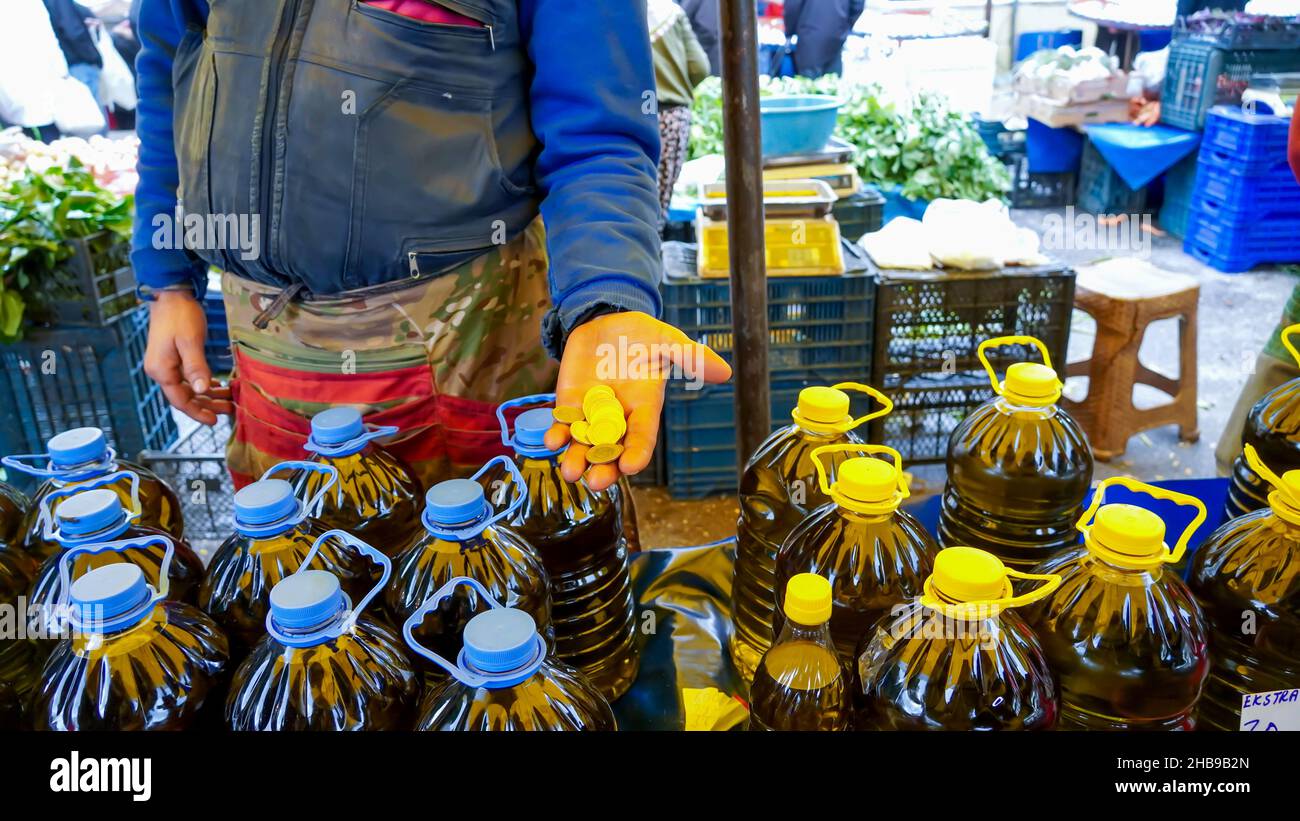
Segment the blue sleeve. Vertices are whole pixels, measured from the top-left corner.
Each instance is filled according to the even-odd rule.
[[[534,71],[530,94],[532,124],[542,148],[534,170],[543,196],[541,210],[547,233],[553,307],[543,323],[543,340],[552,354],[557,356],[570,329],[603,310],[641,311],[656,317],[661,313],[657,175],[660,148],[655,100],[655,81],[644,0],[632,2],[593,2],[589,0],[523,0],[520,5],[521,26]]]
[[[201,297],[206,285],[206,266],[180,247],[156,247],[153,238],[158,224],[154,218],[172,220],[176,208],[179,174],[173,139],[173,97],[172,68],[175,52],[186,30],[186,20],[205,21],[208,9],[207,0],[143,0],[140,6],[138,36],[141,46],[136,63],[138,91],[137,128],[140,144],[131,261],[142,296],[149,297],[150,290],[190,282]]]

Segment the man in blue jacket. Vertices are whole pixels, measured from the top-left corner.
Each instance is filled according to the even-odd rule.
[[[396,447],[429,482],[474,466],[500,445],[491,408],[504,399],[548,388],[557,374],[545,351],[559,358],[558,403],[577,405],[590,385],[609,382],[631,414],[622,458],[586,472],[596,489],[647,466],[657,435],[664,371],[614,359],[641,356],[675,363],[707,382],[730,378],[725,361],[656,319],[660,311],[655,168],[659,151],[653,73],[644,4],[558,0],[144,0],[139,13],[140,175],[132,262],[152,315],[146,367],[173,405],[205,424],[233,411],[237,423],[227,462],[238,481],[254,478],[278,459],[300,456],[310,414],[335,403],[360,407],[371,422],[401,427]],[[231,393],[214,387],[203,352],[206,325],[201,302],[210,265],[219,269],[237,365]],[[574,446],[565,456],[565,476],[575,482],[586,467],[585,448]],[[568,438],[558,425],[547,438],[558,449]]]

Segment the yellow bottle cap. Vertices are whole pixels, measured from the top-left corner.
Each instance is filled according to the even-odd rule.
[[[1106,559],[1121,566],[1132,566],[1136,569],[1151,566],[1152,562],[1164,556],[1166,552],[1164,541],[1166,530],[1163,520],[1157,514],[1132,504],[1105,504],[1098,510],[1086,541],[1090,549],[1103,554]]]
[[[1043,364],[1026,362],[1012,364],[1008,367],[1004,384],[1004,395],[1014,403],[1034,406],[1051,405],[1060,397],[1062,386],[1055,370]]]
[[[847,460],[838,468],[835,487],[838,492],[852,501],[870,504],[880,504],[892,501],[898,492],[899,475],[897,469],[890,463],[880,459],[865,457],[855,457]]]
[[[832,609],[832,592],[830,583],[825,577],[812,573],[801,573],[792,577],[787,584],[784,606],[784,614],[793,622],[803,625],[818,625],[829,621]]]
[[[797,406],[801,417],[812,422],[822,424],[834,424],[842,422],[849,414],[850,400],[846,393],[835,388],[819,386],[803,388],[799,394]]]
[[[942,550],[936,557],[931,577],[934,588],[944,599],[959,603],[992,601],[1002,599],[1011,593],[1005,565],[993,554],[975,548],[959,546]]]

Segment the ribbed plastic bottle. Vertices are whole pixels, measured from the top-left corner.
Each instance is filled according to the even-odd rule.
[[[855,724],[861,730],[1051,730],[1059,717],[1059,697],[1054,679],[1037,636],[1013,610],[1048,596],[1060,585],[1060,576],[1023,573],[1007,567],[991,553],[960,545],[939,552],[921,599],[899,607],[896,616],[881,621],[857,662],[861,706]],[[1031,591],[1019,596],[1013,594],[1011,578],[1043,582]]]
[[[550,643],[554,640],[548,578],[540,556],[523,538],[503,524],[517,514],[526,497],[526,485],[516,465],[506,456],[494,457],[471,479],[452,479],[437,484],[428,491],[423,519],[425,532],[394,559],[394,579],[384,592],[386,608],[397,624],[407,621],[429,598],[455,578],[468,577],[479,583],[494,599],[529,614]],[[462,633],[472,617],[490,607],[476,588],[457,588],[428,613],[416,634],[424,645],[445,658],[455,658],[462,646]],[[513,497],[504,510],[494,511],[479,480],[495,467],[505,468],[513,478]],[[441,666],[420,663],[428,681],[439,680],[445,675]]]
[[[264,635],[270,593],[277,583],[302,568],[323,529],[305,514],[308,507],[295,497],[291,483],[274,475],[312,469],[333,476],[333,467],[306,462],[284,462],[268,470],[261,479],[242,488],[233,496],[235,533],[224,542],[211,559],[199,591],[199,606],[219,623],[231,639],[233,656],[239,661]],[[337,575],[349,595],[362,595],[372,578],[368,559],[350,546],[336,540],[321,547],[307,566]],[[327,492],[332,483],[326,482],[319,493]]]
[[[166,565],[171,561],[171,543],[164,535],[74,548],[65,551],[61,565],[62,589],[70,593],[64,603],[70,628],[45,665],[32,704],[32,719],[37,729],[72,731],[83,730],[183,730],[193,725],[210,696],[219,695],[228,672],[229,650],[226,638],[213,620],[190,605],[168,600]],[[166,548],[161,588],[156,590],[146,582],[143,571],[135,564],[117,563],[93,569],[72,583],[68,570],[81,553],[156,548]]]
[[[1251,468],[1244,455],[1244,445],[1252,446],[1261,460],[1278,476],[1300,467],[1300,379],[1293,379],[1271,390],[1254,405],[1247,417],[1242,432],[1243,452],[1234,461],[1224,515],[1229,519],[1267,507],[1270,490],[1268,482]],[[1300,332],[1300,323],[1286,328],[1281,332],[1281,342],[1299,366],[1300,354],[1290,337]]]
[[[19,729],[23,724],[22,715],[30,694],[37,683],[44,655],[26,633],[15,630],[0,630],[0,688],[4,691],[0,700],[0,729]],[[15,629],[26,623],[28,612],[25,607],[25,596],[35,578],[38,567],[34,557],[21,550],[0,550],[0,606],[17,615],[12,620]]]
[[[416,728],[422,731],[559,731],[566,730],[611,731],[618,729],[611,708],[599,690],[578,671],[554,657],[534,618],[528,612],[499,604],[490,590],[474,579],[455,576],[412,612],[403,627],[407,643],[414,651],[450,676],[427,692]],[[468,587],[485,607],[468,621],[463,632],[463,645],[452,661],[421,641],[421,626],[428,615],[437,611]]]
[[[550,580],[551,614],[557,657],[580,670],[612,702],[629,689],[639,668],[634,605],[630,579],[628,547],[624,535],[622,490],[617,485],[596,493],[582,480],[570,484],[559,473],[559,452],[546,449],[544,435],[554,422],[551,408],[535,407],[516,416],[513,436],[504,414],[508,409],[554,402],[554,395],[536,395],[510,401],[497,409],[504,443],[512,449],[527,493],[508,525],[539,553]],[[498,464],[482,475],[482,482],[492,500],[503,504],[514,496],[513,476]]]
[[[47,453],[4,457],[1,461],[5,466],[44,480],[33,496],[23,526],[25,547],[42,561],[60,551],[58,544],[43,537],[40,515],[44,498],[56,491],[112,477],[106,485],[116,492],[123,504],[140,511],[138,524],[166,533],[174,539],[184,538],[183,510],[175,493],[166,483],[146,468],[117,457],[101,429],[88,427],[69,430],[52,437],[47,443]],[[133,494],[131,475],[137,477],[138,486]]]
[[[24,521],[31,504],[25,494],[8,484],[0,481],[0,550],[20,549],[23,545]]]
[[[831,637],[846,669],[852,670],[863,637],[893,605],[919,597],[939,549],[937,543],[914,517],[899,508],[909,494],[898,451],[877,445],[834,445],[813,450],[821,493],[833,500],[818,509],[793,530],[777,555],[778,614],[783,612],[784,589],[795,576],[809,572],[827,578],[832,590]],[[840,454],[851,456],[840,464],[837,478],[831,483],[821,460]],[[893,463],[874,456],[887,455]]]
[[[150,537],[167,535],[156,529],[137,525],[138,509],[127,511],[115,492],[102,484],[110,481],[112,476],[53,492],[42,499],[43,537],[60,545],[62,551],[44,561],[28,594],[29,631],[33,635],[43,635],[51,641],[57,640],[61,622],[54,610],[63,593],[60,587],[62,557],[68,550],[85,545],[124,541],[141,544],[145,546],[80,555],[70,570],[70,577],[75,581],[91,569],[117,563],[129,563],[141,567],[147,584],[156,589],[161,588],[159,575],[165,558],[170,554],[168,598],[194,605],[204,572],[202,561],[185,542],[169,538],[166,544],[145,541]]]
[[[811,573],[801,573],[790,578],[783,588],[781,608],[785,618],[774,643],[765,653],[757,666],[750,690],[750,730],[821,731],[845,731],[853,727],[849,673],[836,651],[829,624],[832,617],[832,586],[825,577]]]
[[[1207,516],[1201,500],[1117,476],[1100,483],[1078,527],[1084,535],[1084,546],[1057,555],[1040,565],[1035,573],[1060,575],[1062,583],[1050,596],[1026,609],[1025,618],[1036,633],[1059,684],[1061,703],[1060,729],[1097,730],[1192,730],[1195,725],[1195,708],[1209,670],[1207,628],[1200,607],[1174,567],[1185,552],[1188,541]],[[1132,504],[1104,503],[1106,489],[1116,485],[1193,508],[1198,512],[1171,550],[1165,543],[1165,524],[1155,513]]]
[[[793,423],[774,432],[748,461],[739,488],[740,512],[737,527],[737,549],[732,589],[732,633],[728,647],[734,664],[746,681],[752,680],[758,662],[772,642],[776,602],[775,583],[776,559],[779,549],[792,530],[816,509],[830,501],[820,490],[812,451],[832,444],[862,444],[854,429],[893,410],[892,401],[872,387],[853,383],[842,383],[832,387],[812,387],[803,389],[792,412]],[[850,401],[846,389],[866,393],[882,405],[877,411],[856,419],[850,416]],[[842,458],[832,458],[830,469],[832,480]]]
[[[1263,461],[1250,444],[1244,449],[1250,468],[1272,486],[1267,508],[1230,520],[1213,533],[1196,552],[1189,570],[1189,584],[1209,623],[1211,672],[1199,705],[1199,726],[1220,730],[1265,729],[1240,725],[1243,697],[1300,687],[1300,470],[1292,470],[1279,477]]]
[[[938,536],[942,546],[973,546],[990,552],[1012,567],[1027,571],[1059,551],[1077,544],[1075,528],[1093,475],[1093,456],[1084,431],[1057,403],[1062,387],[1045,345],[1033,337],[1013,336],[986,340],[977,349],[997,396],[971,412],[952,432],[947,457],[948,481],[943,498]],[[986,355],[989,348],[1009,345],[1036,345],[1044,363],[1018,362],[1008,367],[1005,380],[1000,382]]]
[[[389,581],[392,563],[384,553],[340,529],[320,535],[302,567],[309,565],[323,545],[332,540],[344,541],[381,567],[379,582],[353,607],[337,576],[325,570],[300,569],[272,588],[265,635],[236,671],[225,711],[227,727],[240,731],[319,731],[398,730],[411,728],[421,685],[399,636],[383,623],[362,614]]]
[[[330,490],[322,495],[319,507],[308,512],[324,527],[344,529],[392,557],[421,530],[420,513],[423,490],[414,470],[376,441],[397,434],[398,428],[367,426],[359,411],[350,407],[335,407],[316,414],[311,421],[311,433],[305,448],[314,454],[313,461],[334,467],[337,477]],[[316,496],[326,481],[326,474],[316,471],[304,471],[292,480],[299,500],[306,502]]]

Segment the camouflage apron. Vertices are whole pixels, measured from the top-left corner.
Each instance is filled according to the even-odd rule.
[[[514,240],[439,277],[398,290],[380,288],[290,303],[263,331],[254,326],[254,319],[276,299],[279,289],[225,273],[223,292],[236,364],[232,386],[236,408],[234,433],[227,449],[227,463],[236,485],[241,487],[281,460],[304,458],[310,416],[333,405],[351,405],[361,410],[367,422],[400,428],[389,448],[413,465],[426,487],[443,479],[467,475],[493,455],[505,453],[494,408],[506,399],[553,389],[558,368],[540,345],[540,320],[550,306],[544,231],[538,219]]]

